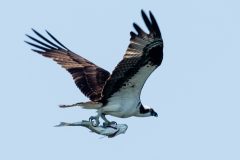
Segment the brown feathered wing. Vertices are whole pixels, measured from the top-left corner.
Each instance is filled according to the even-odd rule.
[[[51,58],[59,64],[69,72],[72,76],[78,88],[88,97],[93,101],[97,101],[102,98],[101,97],[102,89],[104,85],[106,80],[109,78],[110,74],[109,72],[99,67],[93,63],[74,53],[67,48],[63,45],[54,37],[47,31],[46,31],[49,36],[56,42],[54,43],[43,36],[39,33],[37,31],[33,30],[33,31],[38,37],[42,39],[42,41],[39,40],[31,36],[27,35],[30,39],[34,41],[36,43],[26,42],[28,41],[25,42],[35,47],[37,49],[31,49],[34,51],[46,57]]]
[[[161,64],[163,57],[163,42],[160,30],[154,17],[151,12],[149,12],[150,16],[150,20],[142,9],[141,13],[144,21],[149,31],[147,35],[137,24],[133,23],[133,27],[136,29],[137,33],[131,32],[130,33],[131,36],[130,43],[122,61],[121,60],[112,73],[112,74],[108,79],[103,89],[103,100],[105,100],[117,93],[115,96],[122,96],[129,97],[130,95],[125,94],[131,94],[136,95],[136,98],[139,98],[141,90],[147,79],[154,70]],[[122,91],[122,95],[120,93]]]

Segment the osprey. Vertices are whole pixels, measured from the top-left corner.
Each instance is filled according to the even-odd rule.
[[[91,116],[89,119],[94,126],[99,126],[99,116],[105,121],[103,124],[107,126],[117,122],[111,122],[106,119],[105,115],[109,115],[122,118],[127,118],[132,116],[141,117],[158,116],[158,114],[151,108],[142,104],[140,98],[141,91],[146,81],[152,72],[161,64],[163,57],[163,42],[160,30],[152,13],[149,11],[149,18],[142,9],[141,13],[144,21],[149,31],[149,33],[144,32],[136,23],[132,23],[137,33],[134,32],[130,32],[130,43],[122,60],[120,61],[111,74],[107,71],[84,58],[74,53],[57,40],[53,35],[46,31],[49,36],[53,41],[51,41],[33,29],[31,30],[42,40],[39,40],[31,36],[27,35],[34,43],[24,41],[34,47],[32,50],[46,57],[51,58],[68,71],[72,76],[77,86],[85,96],[86,96],[91,100],[88,102],[82,102],[71,105],[59,105],[63,108],[67,107],[80,106],[86,109],[97,109],[97,116]]]

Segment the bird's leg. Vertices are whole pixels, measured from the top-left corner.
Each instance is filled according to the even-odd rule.
[[[60,108],[64,108],[75,107],[80,106],[81,103],[74,103],[76,104],[68,105],[59,105]]]
[[[99,112],[97,116],[92,116],[89,118],[89,122],[90,121],[92,126],[96,127],[99,126],[100,122],[99,119],[100,115]]]
[[[111,121],[110,123],[110,121],[106,119],[106,115],[105,114],[101,114],[101,118],[105,121],[103,124],[104,127],[107,127],[112,125],[116,126],[118,124],[114,121]]]

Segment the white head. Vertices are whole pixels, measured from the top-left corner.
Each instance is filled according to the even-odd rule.
[[[142,103],[139,108],[139,113],[135,116],[142,117],[147,117],[151,116],[158,117],[158,114],[154,111],[155,110],[150,107],[146,105],[142,105]]]

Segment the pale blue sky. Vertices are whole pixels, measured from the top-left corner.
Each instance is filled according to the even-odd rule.
[[[210,0],[193,1],[189,0],[173,1],[152,0],[142,1],[86,1],[82,2],[69,0],[64,2],[43,0],[36,2],[24,0],[20,1],[0,1],[0,17],[1,21],[0,32],[1,56],[0,71],[1,75],[0,92],[1,96],[0,119],[1,124],[0,137],[0,159],[9,160],[21,159],[28,160],[48,160],[110,159],[119,160],[125,159],[200,160],[228,160],[240,160],[240,98],[240,78],[239,74],[240,66],[240,9],[240,3],[236,0]],[[55,63],[32,52],[29,46],[24,43],[26,33],[32,35],[31,27],[42,33],[47,29],[70,49],[110,71],[114,68],[123,55],[129,42],[129,33],[133,28],[131,23],[136,22],[143,27],[143,21],[140,15],[140,9],[152,11],[160,26],[165,44],[163,64],[148,80],[143,90],[142,97],[143,103],[154,107],[159,114],[159,118],[133,118],[125,119],[109,118],[120,123],[126,123],[129,127],[126,133],[113,139],[104,138],[100,140],[101,136],[90,133],[87,129],[79,127],[54,128],[60,121],[73,122],[87,119],[96,112],[79,109],[59,109],[58,104],[68,104],[88,100],[78,90],[69,74]]]

